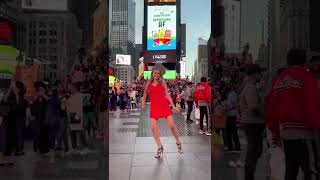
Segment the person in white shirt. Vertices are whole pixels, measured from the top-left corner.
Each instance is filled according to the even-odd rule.
[[[137,104],[136,100],[137,92],[134,88],[133,90],[130,94],[131,106],[131,108],[136,110],[137,108]]]

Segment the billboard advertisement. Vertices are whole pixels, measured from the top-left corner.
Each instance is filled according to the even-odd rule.
[[[163,77],[165,79],[176,79],[177,75],[176,71],[174,70],[166,70],[166,71]],[[151,77],[151,75],[152,71],[144,71],[144,79],[150,79]]]
[[[22,8],[24,9],[41,10],[46,10],[63,11],[67,11],[68,9],[68,0],[32,0],[22,0]]]
[[[145,63],[177,63],[177,59],[176,52],[174,51],[149,51],[145,53],[144,62]]]
[[[19,50],[13,47],[4,45],[0,45],[0,74],[15,74],[16,72],[17,58],[19,55]]]
[[[131,65],[131,56],[129,55],[116,54],[116,64],[119,65]]]
[[[116,81],[116,77],[112,76],[109,75],[109,87],[113,87],[114,86]]]
[[[148,0],[148,3],[176,3],[176,0]]]
[[[148,6],[148,16],[147,39],[147,51],[162,50],[175,50],[176,48],[176,38],[177,34],[176,31],[176,5],[163,5],[159,6]]]

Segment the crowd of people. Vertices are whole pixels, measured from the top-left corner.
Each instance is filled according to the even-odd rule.
[[[186,123],[193,123],[194,121],[191,115],[194,110],[195,116],[196,124],[199,125],[199,133],[202,134],[211,135],[212,128],[209,115],[210,115],[211,93],[211,88],[209,83],[206,77],[202,77],[200,82],[195,86],[188,78],[184,79],[178,77],[175,79],[169,79],[165,80],[168,88],[168,92],[173,102],[174,106],[179,108],[183,111],[187,111]],[[113,87],[109,89],[110,110],[111,112],[119,110],[124,111],[129,109],[136,110],[140,105],[143,94],[146,84],[149,80],[136,80],[127,86],[119,87]],[[206,121],[203,119],[206,118]]]
[[[0,166],[8,165],[14,165],[16,156],[23,156],[27,150],[24,147],[26,137],[31,134],[33,142],[33,151],[43,156],[49,157],[49,162],[54,164],[58,151],[62,156],[80,154],[84,155],[93,152],[88,148],[89,139],[94,137],[101,138],[103,134],[103,119],[99,118],[102,111],[104,110],[107,99],[104,99],[103,89],[105,88],[105,79],[95,65],[81,65],[75,66],[71,73],[67,75],[63,81],[58,81],[51,83],[43,81],[38,81],[34,83],[35,94],[30,97],[25,96],[27,89],[23,82],[13,79],[11,84],[5,96],[1,97],[0,124]],[[81,147],[77,140],[79,135],[81,143]],[[71,148],[68,140],[71,139]]]
[[[244,165],[244,179],[249,180],[254,180],[257,166],[258,159],[261,158],[264,150],[270,151],[270,148],[280,148],[284,155],[285,161],[283,162],[285,166],[284,180],[296,180],[300,169],[302,169],[304,180],[319,179],[320,167],[319,150],[320,125],[319,116],[317,111],[320,106],[320,100],[319,71],[314,64],[310,69],[307,65],[307,54],[305,50],[297,49],[291,49],[287,55],[287,67],[281,68],[273,79],[269,88],[263,87],[265,84],[263,77],[264,71],[256,64],[247,64],[244,71],[236,71],[238,77],[236,81],[232,78],[237,76],[228,76],[222,80],[215,87],[215,97],[213,120],[213,124],[216,135],[222,139],[223,143],[218,143],[218,140],[213,141],[216,149],[225,149],[225,151],[238,151],[239,153],[242,148],[239,139],[238,133],[241,129],[244,132],[247,143]],[[231,167],[243,166],[240,160],[228,162]],[[316,63],[316,57],[311,60]],[[268,159],[266,163],[271,168]],[[283,159],[278,159],[279,165]],[[270,178],[270,171],[266,174]],[[267,140],[267,146],[263,145]]]

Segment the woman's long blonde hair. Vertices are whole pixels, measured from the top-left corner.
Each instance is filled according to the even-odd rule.
[[[154,71],[158,70],[159,72],[160,70],[160,77],[158,81],[161,82],[162,82],[163,76],[165,72],[166,68],[160,63],[157,63],[153,66],[150,80],[150,83],[153,83],[154,81],[153,75]]]

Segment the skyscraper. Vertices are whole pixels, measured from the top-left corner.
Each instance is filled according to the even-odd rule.
[[[110,38],[111,60],[115,60],[116,53],[117,54],[124,54],[131,55],[131,59],[134,59],[135,55],[135,8],[136,4],[135,4],[134,0],[112,0],[111,5],[112,5],[111,12],[111,25]]]
[[[240,43],[240,31],[239,33],[240,25],[240,1],[238,0],[227,0],[223,2],[224,10],[224,37],[225,53],[229,54],[232,53],[239,53]]]

